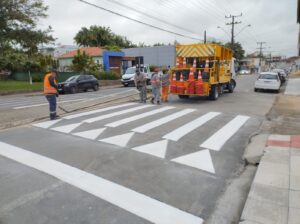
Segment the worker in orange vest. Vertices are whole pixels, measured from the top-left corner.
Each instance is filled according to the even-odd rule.
[[[44,93],[46,98],[49,103],[50,119],[51,120],[53,120],[59,117],[56,113],[56,105],[57,105],[56,101],[56,97],[60,96],[58,94],[56,82],[56,79],[58,72],[56,69],[52,69],[51,72],[46,74],[44,78]]]
[[[167,69],[163,70],[163,75],[161,77],[162,94],[161,98],[162,100],[162,102],[168,102],[169,87],[170,83],[170,73]]]

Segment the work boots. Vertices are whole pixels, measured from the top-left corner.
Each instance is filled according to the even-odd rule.
[[[50,113],[50,120],[54,120],[59,118],[60,116],[57,115],[55,111],[54,113]]]

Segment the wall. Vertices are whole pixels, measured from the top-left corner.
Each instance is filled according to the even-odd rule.
[[[144,58],[144,64],[162,66],[169,66],[174,67],[175,65],[175,46],[171,45],[173,46],[160,46],[154,47],[134,48],[122,49],[122,50],[125,54],[125,56],[130,56],[134,57],[139,56],[143,56]]]

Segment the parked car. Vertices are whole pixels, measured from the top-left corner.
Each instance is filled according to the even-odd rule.
[[[58,83],[58,89],[59,93],[72,93],[72,94],[76,93],[80,91],[87,91],[88,89],[92,89],[96,92],[99,88],[99,84],[97,79],[92,75],[74,75],[76,76],[72,76],[69,78],[64,82]]]
[[[255,83],[254,91],[256,92],[259,90],[273,90],[279,93],[281,85],[281,81],[278,73],[274,72],[263,72],[262,74],[261,72]]]
[[[250,74],[250,70],[248,70],[242,69],[244,70],[240,70],[239,73],[239,74],[243,75],[246,74],[244,75]]]
[[[287,79],[287,75],[288,76],[284,69],[273,69],[272,72],[274,72],[278,73],[283,84]]]
[[[122,77],[121,82],[125,87],[130,85],[134,86],[134,76],[136,72],[136,67],[134,66],[127,68],[127,69],[125,73]],[[147,84],[150,84],[151,77],[152,73],[150,71],[150,67],[147,65],[146,65],[142,68],[142,72],[144,72],[147,76]]]

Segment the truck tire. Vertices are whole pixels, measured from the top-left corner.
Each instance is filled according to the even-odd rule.
[[[217,100],[219,96],[218,85],[213,85],[211,89],[210,95],[209,96],[210,100]]]
[[[236,85],[235,81],[233,80],[231,80],[228,84],[228,89],[229,93],[233,93],[234,89]]]
[[[187,95],[179,95],[177,96],[181,99],[188,99],[190,97]]]

